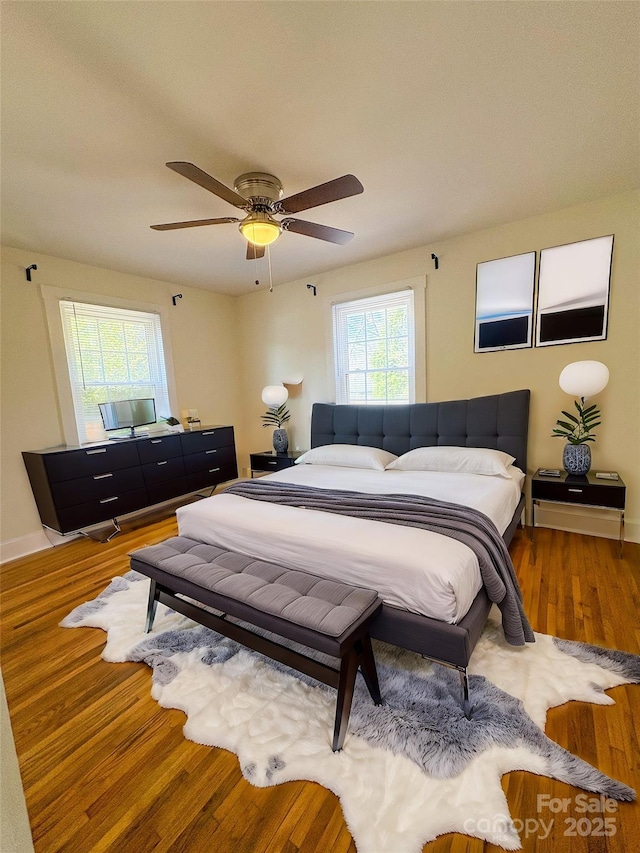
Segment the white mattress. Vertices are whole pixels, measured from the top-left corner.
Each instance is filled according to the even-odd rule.
[[[177,514],[180,535],[300,570],[376,590],[387,604],[452,623],[464,616],[482,585],[477,557],[466,545],[442,535],[414,528],[256,501],[223,492],[214,496],[178,509]],[[509,524],[519,500],[524,474],[512,465],[510,479],[483,475],[431,472],[377,471],[314,465],[298,465],[271,475],[268,479],[317,487],[376,493],[416,494],[454,502],[478,509],[491,518],[502,534]]]

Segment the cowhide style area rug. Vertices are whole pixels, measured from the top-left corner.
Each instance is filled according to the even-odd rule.
[[[467,720],[462,713],[459,674],[392,646],[376,643],[375,650],[384,705],[374,706],[359,675],[345,748],[334,754],[330,747],[335,709],[335,691],[252,652],[159,604],[152,633],[144,634],[149,579],[135,572],[114,579],[99,597],[78,607],[60,624],[64,627],[95,626],[108,632],[102,658],[109,662],[142,661],[153,668],[152,695],[161,706],[185,711],[184,735],[193,741],[234,751],[246,780],[261,787],[293,780],[313,780],[336,793],[359,853],[419,853],[426,842],[446,832],[467,833],[511,850],[522,847],[518,830],[511,819],[501,783],[502,775],[516,769],[563,780],[575,787],[623,802],[635,799],[635,792],[563,749],[543,734],[547,709],[572,699],[602,704],[614,704],[604,690],[623,683],[640,682],[640,657],[536,634],[536,643],[517,649],[503,642],[498,622],[491,618],[472,656],[471,678],[472,719]]]

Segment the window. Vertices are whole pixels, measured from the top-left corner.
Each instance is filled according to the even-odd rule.
[[[60,300],[60,307],[71,389],[79,442],[104,439],[104,433],[98,403],[149,397],[154,397],[158,416],[170,416],[170,408],[160,319],[159,314],[70,301]]]
[[[340,303],[333,306],[334,361],[336,380],[336,402],[353,404],[399,404],[415,402],[414,302],[412,289],[369,298]]]

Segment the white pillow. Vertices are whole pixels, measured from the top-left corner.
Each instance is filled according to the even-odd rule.
[[[382,471],[398,458],[396,455],[378,448],[360,445],[332,444],[314,448],[304,453],[295,460],[295,464],[313,464],[376,470]]]
[[[430,471],[481,474],[511,478],[507,468],[515,461],[515,457],[498,450],[483,448],[473,448],[449,446],[433,446],[418,448],[406,453],[387,465],[387,470],[420,471]]]

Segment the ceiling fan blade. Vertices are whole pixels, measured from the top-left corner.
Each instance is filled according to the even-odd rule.
[[[208,219],[153,225],[149,227],[154,230],[162,231],[201,226],[239,222],[240,220],[234,217],[226,217],[222,218]]]
[[[276,204],[276,211],[283,214],[295,213],[348,197],[361,193],[365,190],[359,180],[353,175],[349,174],[309,189],[284,199]]]
[[[355,235],[351,232],[322,225],[302,220],[289,218],[282,220],[280,224],[286,230],[334,243],[343,245],[349,242]]]
[[[255,246],[254,244],[247,242],[247,248],[246,259],[249,260],[259,259],[264,257],[265,251],[265,246]]]
[[[221,198],[234,206],[241,208],[247,208],[247,200],[193,164],[181,161],[176,161],[165,164],[171,169]]]

